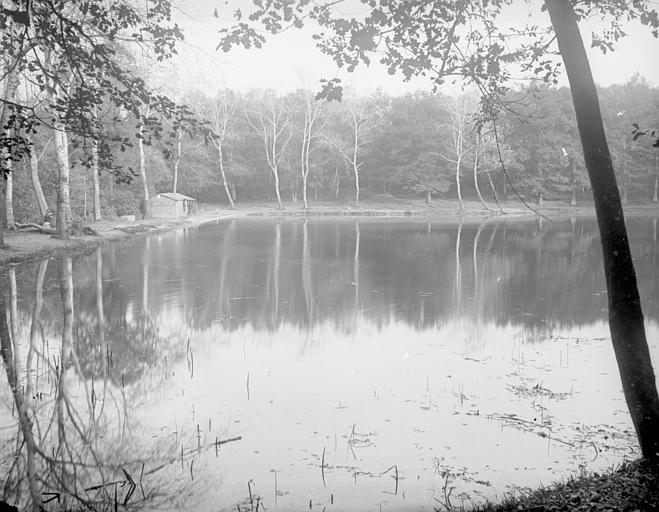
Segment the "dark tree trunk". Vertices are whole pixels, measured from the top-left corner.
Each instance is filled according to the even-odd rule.
[[[606,139],[596,89],[579,30],[575,13],[569,0],[548,0],[544,3],[548,9],[568,76],[586,165],[592,188],[601,240],[608,294],[609,320],[612,341],[628,408],[637,434],[643,457],[655,461],[659,461],[659,397],[645,332],[642,310],[621,202],[610,153]]]

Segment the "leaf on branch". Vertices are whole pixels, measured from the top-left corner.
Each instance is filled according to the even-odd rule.
[[[321,91],[318,92],[315,97],[315,100],[320,100],[324,99],[328,101],[335,101],[339,102],[342,100],[343,88],[340,84],[341,84],[341,80],[338,78],[334,78],[329,80],[323,79],[320,80],[321,84]]]

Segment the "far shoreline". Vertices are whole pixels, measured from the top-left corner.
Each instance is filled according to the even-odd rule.
[[[35,231],[5,231],[5,242],[8,248],[0,250],[0,267],[33,261],[62,254],[74,255],[89,252],[104,244],[178,229],[194,227],[220,220],[240,218],[288,218],[292,219],[309,218],[344,219],[409,219],[446,223],[466,222],[470,223],[493,219],[504,221],[536,218],[550,221],[574,218],[594,217],[595,213],[592,205],[571,206],[561,202],[546,202],[542,207],[532,206],[528,207],[519,201],[508,201],[502,204],[504,212],[490,202],[488,210],[478,201],[465,201],[463,210],[456,201],[439,200],[427,206],[422,200],[403,200],[395,198],[384,198],[379,200],[365,200],[358,206],[346,203],[320,202],[311,203],[308,209],[302,208],[301,202],[286,203],[281,210],[276,203],[240,203],[233,210],[220,205],[202,205],[196,215],[180,218],[154,218],[132,221],[116,218],[86,224],[98,232],[98,236],[84,235],[65,240]],[[624,212],[628,216],[659,217],[659,205],[655,204],[627,205]]]

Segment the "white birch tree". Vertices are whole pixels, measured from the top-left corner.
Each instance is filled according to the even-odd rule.
[[[267,164],[273,177],[275,192],[279,209],[283,209],[280,191],[280,184],[279,165],[284,155],[292,134],[289,128],[292,114],[282,99],[272,95],[258,99],[255,109],[245,109],[245,117],[247,122],[262,140]]]
[[[211,101],[211,114],[210,123],[212,132],[210,138],[217,151],[218,166],[224,190],[231,209],[235,208],[234,199],[229,189],[225,164],[225,145],[235,126],[237,119],[238,102],[230,96],[228,92],[221,92]]]

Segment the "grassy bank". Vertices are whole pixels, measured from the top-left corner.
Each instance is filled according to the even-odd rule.
[[[474,509],[475,512],[542,511],[650,511],[659,510],[659,468],[654,467],[643,461],[627,462],[609,473],[599,474],[595,473],[569,479],[565,482],[555,484],[549,487],[523,491],[514,497],[507,498],[498,503],[488,503]]]
[[[59,254],[74,254],[91,250],[107,242],[129,239],[150,234],[199,225],[229,215],[225,212],[206,212],[195,216],[176,219],[150,219],[131,222],[122,219],[106,220],[87,224],[97,232],[97,236],[91,235],[83,235],[72,237],[66,240],[60,239],[48,234],[32,230],[5,232],[5,239],[6,249],[0,249],[0,266],[36,260]]]

